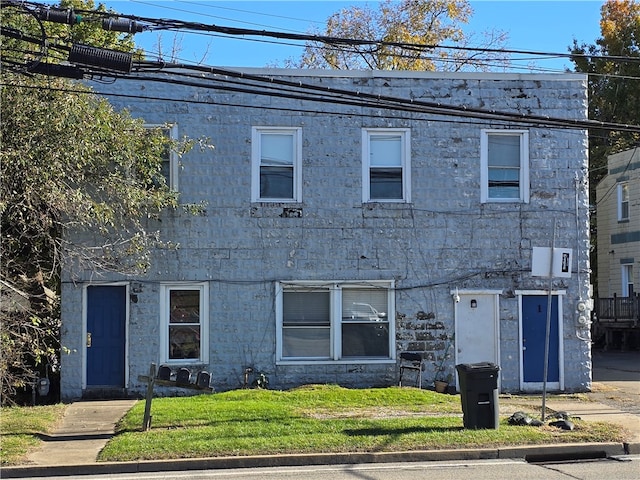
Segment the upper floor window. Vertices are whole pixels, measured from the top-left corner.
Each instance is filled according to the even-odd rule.
[[[176,152],[170,148],[166,148],[162,155],[162,161],[161,172],[165,179],[166,185],[172,190],[178,192],[178,171],[179,167],[178,156]],[[145,124],[145,128],[149,130],[160,130],[165,136],[174,141],[178,139],[178,128],[177,124]]]
[[[627,297],[633,297],[635,293],[634,288],[634,281],[633,264],[622,264],[622,296]]]
[[[629,183],[619,183],[617,186],[617,203],[618,221],[622,221],[629,220]]]
[[[391,202],[410,202],[410,129],[384,129],[372,128],[363,130],[363,202],[370,202],[386,201]]]
[[[529,170],[528,147],[528,132],[512,130],[482,130],[481,139],[481,202],[520,202],[529,203]]]
[[[269,127],[253,127],[252,132],[252,201],[302,202],[302,169],[301,128]]]
[[[208,363],[208,292],[207,285],[202,283],[178,283],[176,284],[162,284],[161,289],[160,305],[161,325],[161,350],[161,362],[198,363]]]
[[[324,284],[313,282],[278,283],[276,296],[277,336],[277,357],[279,361],[298,361],[303,362],[328,361],[345,361],[388,360],[394,358],[394,309],[393,284],[387,281],[378,281],[364,284],[347,282]]]

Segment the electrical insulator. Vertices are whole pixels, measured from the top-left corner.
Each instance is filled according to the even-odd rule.
[[[58,23],[73,25],[81,23],[82,17],[79,15],[74,14],[73,10],[52,10],[49,8],[44,9],[40,9],[36,11],[37,16],[40,20]]]
[[[102,21],[102,29],[109,31],[116,31],[130,33],[137,33],[143,31],[143,26],[132,20],[124,18],[104,18]]]
[[[131,53],[93,47],[85,45],[73,44],[69,56],[69,62],[77,64],[81,64],[99,67],[106,69],[122,71],[129,73],[132,68],[132,64],[133,54]]]

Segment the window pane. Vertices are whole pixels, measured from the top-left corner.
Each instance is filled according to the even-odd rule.
[[[368,323],[344,323],[342,330],[342,357],[383,357],[387,358],[389,355],[389,341],[388,324],[385,322],[372,322]]]
[[[294,137],[290,134],[271,134],[263,133],[261,137],[261,165],[289,165],[293,166],[294,162],[293,155],[293,145]]]
[[[370,289],[344,288],[342,292],[342,320],[360,320],[375,321],[386,320],[388,311],[387,304],[388,293],[386,289]]]
[[[321,357],[328,358],[330,355],[330,327],[285,327],[283,330],[283,357]]]
[[[622,184],[621,187],[621,201],[623,201],[624,202],[629,200],[629,197],[628,184]]]
[[[627,202],[625,202],[621,204],[621,219],[628,219],[629,217],[629,203]]]
[[[402,137],[399,135],[370,135],[370,166],[402,166]]]
[[[489,167],[488,172],[488,190],[489,198],[514,198],[516,199],[520,197],[520,181],[519,177],[520,173],[519,169],[515,168],[501,168]]]
[[[520,167],[520,135],[488,135],[488,164],[491,168],[493,166],[504,167]]]
[[[200,358],[200,329],[199,325],[191,326],[177,325],[169,325],[169,359],[194,358]]]
[[[200,319],[200,292],[197,290],[170,290],[170,323],[199,323]]]
[[[403,199],[402,168],[372,168],[370,171],[370,195],[371,199]]]
[[[330,295],[328,290],[323,292],[283,292],[283,323],[285,326],[292,325],[305,325],[328,326],[330,323]]]
[[[619,194],[620,204],[619,209],[620,215],[619,219],[625,220],[629,218],[629,195],[628,184],[620,184]]]
[[[284,198],[288,199],[293,198],[293,167],[263,167],[260,168],[260,198]]]
[[[388,293],[386,289],[351,289],[345,288],[342,292],[342,357],[368,356],[381,357],[389,357],[388,300]]]

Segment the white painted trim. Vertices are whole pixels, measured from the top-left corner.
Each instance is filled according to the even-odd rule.
[[[504,289],[452,289],[450,292],[451,296],[457,293],[472,294],[480,295],[485,294],[489,294],[500,295],[504,293]]]
[[[482,129],[480,141],[480,169],[481,203],[529,203],[530,197],[530,170],[529,147],[529,131],[520,129]],[[489,198],[488,183],[488,139],[489,135],[520,136],[520,146],[519,193],[519,198]]]
[[[363,203],[411,203],[411,128],[363,128],[361,144],[362,150],[362,199]],[[370,192],[370,135],[378,133],[401,134],[401,140],[402,195],[402,199],[372,199]]]
[[[159,355],[159,363],[164,364],[173,365],[208,364],[210,351],[209,330],[210,319],[209,312],[209,282],[186,282],[161,282],[159,292],[159,341],[160,343],[158,351]],[[189,290],[196,290],[200,292],[200,305],[201,309],[200,316],[200,330],[201,334],[200,345],[201,354],[199,358],[189,359],[177,359],[173,360],[169,359],[168,344],[168,332],[169,320],[167,315],[168,309],[168,300],[169,292],[174,289]]]
[[[281,203],[302,203],[302,127],[266,126],[253,126],[251,131],[251,202],[256,203],[266,203],[270,202]],[[261,136],[264,133],[270,133],[291,134],[294,141],[293,176],[293,198],[260,198]]]
[[[616,184],[616,189],[617,195],[616,199],[617,209],[617,222],[625,222],[630,220],[630,215],[633,207],[631,205],[629,197],[630,196],[629,187],[629,182],[623,181]],[[626,186],[627,198],[624,203],[627,203],[627,217],[623,216],[622,206],[623,202],[623,191]]]
[[[396,347],[395,338],[396,334],[395,309],[395,280],[351,280],[345,281],[341,280],[325,281],[302,280],[298,281],[275,281],[276,345],[276,365],[305,365],[368,364],[385,364],[396,363]],[[324,358],[320,360],[306,359],[282,359],[282,353],[283,307],[282,300],[285,287],[294,287],[299,286],[309,289],[317,288],[323,291],[330,290],[330,309],[332,317],[330,342],[332,359]],[[367,358],[341,359],[341,336],[337,334],[336,329],[340,326],[340,322],[335,320],[341,318],[342,310],[342,287],[357,287],[368,288],[377,286],[387,289],[389,341],[389,358],[365,359]]]

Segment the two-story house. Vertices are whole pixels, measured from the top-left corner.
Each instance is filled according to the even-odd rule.
[[[598,273],[597,292],[598,296],[595,334],[596,340],[601,340],[605,348],[640,346],[640,263],[640,148],[636,147],[608,157],[607,173],[596,187],[597,223],[597,257]]]
[[[147,274],[135,278],[66,268],[62,292],[63,345],[70,353],[62,355],[62,396],[68,400],[106,389],[132,394],[142,394],[147,386],[139,380],[151,363],[209,371],[217,391],[242,387],[249,371],[266,374],[270,388],[283,389],[311,383],[332,383],[350,387],[397,385],[400,351],[418,352],[425,358],[424,385],[432,383],[439,365],[455,384],[455,364],[488,361],[499,365],[502,391],[539,391],[543,385],[546,319],[550,320],[547,388],[562,391],[586,391],[591,383],[589,328],[581,320],[589,290],[589,234],[586,131],[569,123],[587,119],[586,75],[575,75],[229,69],[225,71],[140,74],[108,84],[94,82],[96,90],[150,125],[165,125],[174,136],[208,137],[215,149],[194,149],[179,160],[169,156],[166,172],[182,203],[206,203],[206,211],[199,215],[170,210],[155,227],[175,248],[152,250]],[[553,246],[571,250],[562,279],[532,275],[533,248]]]

